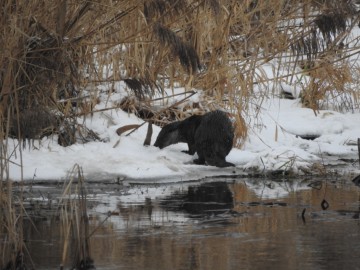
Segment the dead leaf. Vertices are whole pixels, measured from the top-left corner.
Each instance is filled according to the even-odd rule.
[[[141,125],[135,124],[131,124],[133,125],[126,125],[121,127],[116,130],[116,132],[119,136],[125,132],[131,130],[131,129],[135,129],[139,127]]]

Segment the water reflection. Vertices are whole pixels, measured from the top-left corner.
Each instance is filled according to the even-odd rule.
[[[296,269],[357,269],[360,264],[360,259],[357,252],[360,248],[359,201],[360,188],[345,181],[323,181],[320,189],[309,187],[310,181],[277,182],[260,180],[241,180],[221,181],[189,184],[133,186],[116,191],[112,188],[105,188],[105,193],[93,188],[93,195],[88,197],[95,203],[89,210],[91,214],[90,231],[96,230],[91,240],[91,252],[97,269]],[[58,221],[50,219],[35,220],[35,227],[30,225],[26,227],[28,246],[37,269],[59,268],[64,236]],[[321,207],[321,203],[325,198],[330,207],[324,211]],[[112,211],[112,215],[104,224],[108,211]],[[305,224],[300,214],[306,209],[304,216]]]
[[[166,210],[173,211],[184,211],[190,214],[193,219],[197,216],[204,216],[215,215],[223,213],[230,210],[234,207],[233,195],[229,188],[229,184],[225,182],[212,182],[210,183],[204,183],[200,185],[192,186],[188,187],[187,191],[181,193],[175,192],[161,200],[161,204]]]

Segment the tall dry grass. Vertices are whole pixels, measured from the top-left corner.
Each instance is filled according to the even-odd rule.
[[[62,232],[64,240],[64,244],[62,256],[61,269],[63,269],[69,259],[72,261],[72,269],[95,269],[93,261],[91,257],[91,251],[90,240],[91,234],[89,230],[89,218],[87,212],[87,194],[85,180],[81,167],[75,164],[70,174],[68,181],[64,182],[64,185],[62,198],[59,204],[60,218],[62,225]]]
[[[13,192],[13,183],[9,177],[9,162],[6,157],[8,157],[8,137],[7,137],[9,126],[7,126],[4,132],[0,132],[0,210],[0,269],[21,269],[19,270],[26,269],[31,264],[25,261],[25,257],[28,253],[24,240],[23,227],[23,218],[25,214],[22,197],[23,193],[23,188],[20,184],[20,192],[15,196]],[[1,116],[0,114],[0,120],[3,120]]]
[[[182,85],[186,91],[199,88],[217,101],[219,107],[225,107],[233,112],[240,128],[244,128],[244,118],[251,104],[262,102],[253,90],[263,89],[262,96],[275,93],[282,83],[295,84],[300,74],[310,77],[308,84],[303,85],[303,104],[316,111],[326,104],[326,99],[341,92],[348,92],[353,102],[353,107],[358,106],[358,92],[349,87],[358,71],[348,60],[349,55],[358,51],[356,36],[352,42],[356,46],[349,48],[349,32],[359,24],[358,15],[352,1],[281,0],[261,1],[256,0],[236,1],[231,0],[223,1],[212,0],[200,1],[181,0],[167,1],[160,0],[112,1],[80,1],[76,0],[48,1],[31,0],[26,2],[2,1],[1,31],[0,79],[1,85],[0,113],[7,119],[9,113],[15,136],[23,139],[30,136],[37,138],[45,134],[42,130],[58,126],[65,121],[91,112],[98,101],[97,84],[124,81],[132,94],[141,101],[147,100],[151,108],[154,93],[164,93],[164,89]],[[42,124],[33,132],[28,131],[31,127],[22,123],[32,122],[22,116],[37,107],[42,109]],[[81,97],[83,88],[95,90],[86,99]],[[263,67],[269,63],[272,75]],[[336,100],[339,109],[346,104]],[[237,134],[245,136],[246,132],[238,130]]]

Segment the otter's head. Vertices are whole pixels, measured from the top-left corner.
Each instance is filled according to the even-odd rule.
[[[179,127],[180,122],[174,122],[163,127],[158,136],[154,144],[154,146],[158,147],[161,149],[168,146],[172,144],[176,144],[176,143],[180,142]]]

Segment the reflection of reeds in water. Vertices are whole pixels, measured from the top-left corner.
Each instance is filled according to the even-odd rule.
[[[9,126],[0,130],[0,207],[0,269],[4,269],[8,270],[13,269],[27,269],[26,264],[25,266],[24,252],[27,251],[24,243],[23,226],[23,218],[25,214],[22,201],[22,182],[20,182],[21,187],[19,196],[17,198],[13,193],[13,183],[9,178],[9,163],[7,149],[8,140],[6,139],[9,131]],[[3,121],[1,113],[0,115],[0,122]]]
[[[87,211],[87,203],[85,181],[81,167],[79,165],[75,165],[70,175],[69,181],[64,183],[64,188],[62,198],[62,200],[59,205],[60,213],[60,219],[62,223],[62,227],[64,238],[64,242],[62,258],[62,264],[61,269],[62,269],[68,256],[72,256],[72,269],[90,269],[94,268],[93,261],[90,254],[90,246],[89,221]]]
[[[23,212],[22,205],[20,202],[20,211],[17,211],[14,204],[14,199],[12,195],[12,185],[11,181],[7,181],[7,183],[0,181],[0,248],[1,252],[0,256],[0,269],[26,269],[24,258],[24,252],[26,249],[24,244],[23,229]]]
[[[93,269],[94,267],[90,247],[90,238],[96,229],[89,233],[89,220],[87,212],[87,195],[83,173],[80,166],[76,165],[73,168],[67,181],[65,181],[62,195],[58,205],[58,211],[54,218],[60,218],[60,222],[62,237],[60,241],[63,245],[63,251],[61,259],[61,270],[71,262],[71,269]],[[24,204],[25,198],[22,185],[14,190],[13,183],[8,177],[5,181],[0,181],[0,269],[5,270],[20,269],[18,270],[29,269],[29,265],[36,268],[31,259],[32,251],[26,248],[24,231],[26,231],[23,219],[33,217],[32,211],[26,213]],[[3,175],[9,163],[2,161],[1,166]],[[30,219],[30,226],[36,226]],[[1,145],[0,150],[6,149]],[[110,216],[109,215],[103,222]]]

